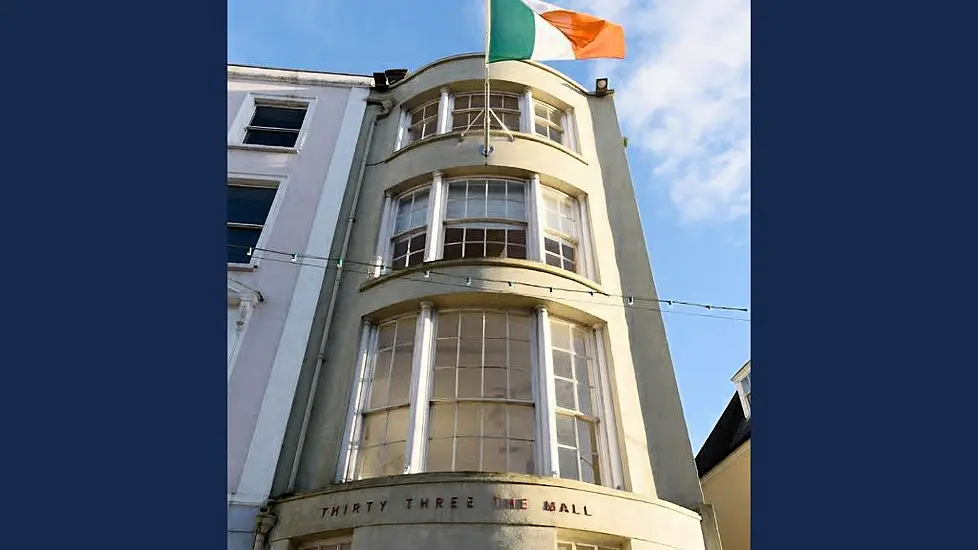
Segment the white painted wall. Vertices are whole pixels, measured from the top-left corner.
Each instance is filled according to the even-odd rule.
[[[264,248],[328,257],[363,117],[370,78],[228,67],[228,176],[276,181],[280,187],[260,242]],[[288,257],[258,253],[252,269],[228,268],[228,382],[227,483],[229,508],[228,541],[229,549],[250,545],[249,529],[253,531],[255,509],[267,498],[282,441],[325,270],[288,262]],[[232,134],[254,95],[304,98],[311,101],[298,150],[294,152],[269,151],[235,147]],[[251,312],[241,310],[240,303],[251,300]],[[291,75],[291,84],[276,79]],[[245,319],[244,326],[235,328],[239,319]]]

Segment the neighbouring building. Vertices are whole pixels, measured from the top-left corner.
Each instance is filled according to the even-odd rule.
[[[228,126],[227,216],[228,386],[227,434],[228,550],[250,550],[254,539],[257,512],[269,494],[325,270],[311,261],[291,261],[292,255],[327,257],[350,170],[372,80],[368,77],[267,69],[229,65],[227,78]]]
[[[750,360],[731,378],[737,389],[697,455],[696,462],[701,481],[705,501],[712,506],[718,527],[723,550],[750,550],[750,486],[751,430],[751,397]]]
[[[702,494],[678,392],[615,107],[606,79],[587,89],[547,66],[529,62],[501,62],[490,67],[491,149],[482,154],[485,99],[483,54],[443,58],[412,72],[393,70],[375,74],[330,252],[332,265],[318,300],[312,334],[303,350],[305,355],[269,501],[259,516],[255,548],[272,550],[501,549],[582,550],[717,549],[716,524]]]

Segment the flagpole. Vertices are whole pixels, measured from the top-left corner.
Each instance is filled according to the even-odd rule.
[[[490,117],[490,109],[489,100],[490,92],[489,69],[490,62],[489,59],[490,39],[491,15],[490,0],[486,0],[485,5],[486,10],[485,15],[486,24],[485,29],[485,75],[484,84],[485,96],[484,100],[485,104],[484,121],[484,145],[483,154],[486,159],[486,165],[488,165],[489,149]]]

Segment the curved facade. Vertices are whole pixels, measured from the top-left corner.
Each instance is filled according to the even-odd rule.
[[[488,158],[482,154],[484,110],[482,55],[443,58],[370,95],[356,158],[358,169],[351,173],[316,318],[263,525],[262,543],[278,550],[316,548],[531,548],[572,550],[711,547],[715,529],[705,509],[683,417],[656,296],[612,95],[595,95],[544,65],[505,61],[491,67],[492,147]]]

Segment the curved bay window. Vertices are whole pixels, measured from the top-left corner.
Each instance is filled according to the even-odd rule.
[[[436,172],[430,185],[424,185],[388,199],[378,240],[375,275],[439,260],[491,258],[526,259],[541,262],[597,281],[597,275],[591,262],[587,208],[583,196],[576,198],[540,184],[538,178],[471,177],[446,179]]]
[[[475,258],[526,258],[526,224],[525,187],[523,182],[489,179],[471,179],[449,182],[445,223],[444,245],[442,259]]]
[[[412,191],[399,197],[397,204],[391,245],[392,249],[391,264],[394,270],[421,264],[424,260],[427,236],[429,189],[425,188]]]
[[[454,92],[448,87],[441,89],[438,99],[421,103],[411,100],[402,108],[394,147],[394,151],[437,135],[453,132],[477,131],[485,127],[486,113],[486,97],[484,91],[470,92]],[[504,124],[507,131],[537,135],[573,150],[578,150],[573,121],[573,108],[561,108],[535,98],[532,90],[526,89],[518,93],[500,91],[493,88],[489,95],[489,105],[493,114],[489,114],[489,128],[495,130],[502,130]]]
[[[378,324],[364,323],[346,442],[337,482],[406,473],[449,471],[509,472],[556,476],[620,488],[622,482],[617,439],[607,375],[600,332],[568,321],[551,319],[543,306],[534,311],[469,309],[437,311],[428,303],[422,304],[421,313]]]

